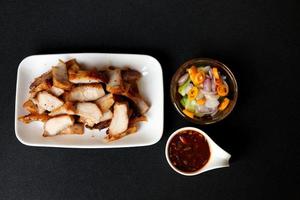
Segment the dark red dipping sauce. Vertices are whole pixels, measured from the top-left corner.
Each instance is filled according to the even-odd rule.
[[[205,166],[209,159],[210,155],[210,151],[208,143],[204,136],[198,132],[191,130],[184,130],[175,135],[171,140],[169,144],[168,150],[169,158],[173,166],[179,170],[185,172],[194,172],[200,169]]]

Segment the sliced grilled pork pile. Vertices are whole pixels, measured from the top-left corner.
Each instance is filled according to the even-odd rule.
[[[139,92],[138,85],[138,81],[142,76],[140,72],[128,68],[122,69],[111,67],[103,71],[99,71],[96,69],[90,70],[82,69],[75,59],[64,62],[59,60],[58,64],[49,71],[36,78],[30,86],[29,98],[23,105],[24,109],[30,113],[18,119],[27,124],[34,121],[40,121],[44,123],[44,131],[43,136],[47,137],[50,136],[75,134],[80,135],[84,134],[84,127],[92,129],[100,129],[108,128],[106,138],[109,142],[115,140],[137,131],[137,124],[142,121],[147,121],[145,114],[150,107]]]

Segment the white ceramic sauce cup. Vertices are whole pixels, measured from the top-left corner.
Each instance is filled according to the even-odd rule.
[[[188,176],[198,175],[199,174],[213,169],[225,167],[229,167],[229,160],[231,156],[230,154],[225,151],[214,142],[206,133],[201,130],[197,128],[191,127],[185,127],[177,130],[171,134],[166,144],[165,150],[165,154],[167,161],[173,170],[183,175]],[[194,172],[185,172],[177,169],[171,162],[169,158],[169,153],[168,151],[170,142],[174,136],[182,131],[187,131],[185,130],[190,130],[195,131],[204,136],[208,143],[210,150],[210,157],[207,163],[203,167],[198,170]]]

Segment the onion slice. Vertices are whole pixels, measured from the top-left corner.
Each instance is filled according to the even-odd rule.
[[[197,105],[195,109],[197,110],[195,111],[199,113],[206,114],[210,112],[210,111],[206,106],[202,105]]]
[[[205,103],[205,106],[208,108],[214,109],[215,108],[219,105],[219,101],[216,99],[207,99]]]
[[[216,83],[214,75],[212,81],[211,87],[212,85],[212,91],[215,92],[216,92]]]
[[[210,71],[211,67],[209,66],[205,66],[203,69],[204,72],[207,73]]]
[[[214,100],[218,100],[219,98],[219,96],[215,94],[206,94],[204,95],[206,99]]]
[[[197,96],[196,99],[197,100],[201,99],[205,96],[204,95],[201,91],[199,91]]]
[[[202,89],[201,92],[202,93],[205,95],[215,95],[216,93],[217,92],[210,91],[206,91]]]
[[[207,78],[207,80],[206,78],[203,85],[205,86],[203,86],[204,88],[203,87],[204,91],[210,92],[211,90],[211,80]]]
[[[212,80],[213,76],[214,78],[213,73],[211,67],[209,71],[208,70],[209,76]]]
[[[187,80],[189,76],[189,75],[190,74],[186,73],[180,77],[178,81],[178,85],[180,86],[184,84]]]

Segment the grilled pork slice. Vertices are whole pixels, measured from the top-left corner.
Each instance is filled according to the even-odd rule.
[[[95,102],[100,108],[102,112],[107,112],[111,107],[114,103],[114,99],[112,94],[110,94],[112,93],[108,94],[102,97],[95,101]]]
[[[76,108],[76,114],[80,116],[80,122],[81,122],[91,127],[100,122],[102,116],[102,112],[101,111],[95,103],[85,102],[81,102],[83,103],[77,103]]]
[[[31,113],[33,114],[29,114],[24,116],[19,117],[18,119],[24,123],[29,123],[33,121],[40,121],[44,122],[48,120],[49,118],[50,117],[46,114]]]
[[[49,119],[44,125],[44,132],[43,136],[53,136],[58,134],[62,131],[71,126],[74,124],[74,119],[72,116],[66,115],[63,115],[55,117]]]
[[[37,107],[37,113],[39,114],[43,114],[46,110],[40,106],[37,99],[36,98],[32,98],[30,99]]]
[[[108,78],[105,71],[98,71],[98,77],[100,80],[100,82],[102,82],[106,84],[108,83]]]
[[[53,116],[65,114],[71,115],[75,115],[75,110],[74,106],[72,102],[66,102],[65,104],[60,107],[53,110],[49,113],[49,116]]]
[[[105,95],[105,92],[101,84],[87,84],[85,85],[81,85],[76,87],[71,90],[68,96],[68,100],[71,101],[81,101],[79,102],[88,101],[92,101],[96,100]]]
[[[80,70],[80,67],[76,60],[77,59],[72,59],[66,62],[66,66],[69,72],[69,70],[71,70],[75,71],[75,72]]]
[[[77,123],[59,132],[59,135],[66,135],[73,134],[82,135],[84,132],[84,125],[81,123]]]
[[[141,114],[145,114],[149,109],[150,107],[142,97],[139,92],[138,87],[136,82],[131,82],[133,83],[126,83],[125,85],[125,89],[123,93],[121,95],[128,97],[130,99],[135,103],[139,110]]]
[[[44,91],[37,93],[37,97],[38,105],[42,108],[48,111],[52,111],[57,108],[58,108],[63,105],[63,101],[58,98],[55,96],[45,91]]]
[[[34,79],[35,80],[31,83],[30,88],[31,90],[38,86],[47,80],[51,80],[52,76],[52,72],[51,70],[47,72],[42,74],[42,75]]]
[[[38,92],[46,90],[44,91],[46,91],[50,89],[51,89],[52,85],[50,80],[47,79],[43,81],[42,82],[31,89],[29,93],[30,93],[30,97],[33,98],[35,97]]]
[[[107,85],[106,86],[106,90],[114,94],[122,93],[124,88],[123,87],[123,83],[122,79],[121,70],[117,68],[113,68],[111,67],[107,70],[108,78],[109,76],[109,81]]]
[[[61,99],[65,102],[71,101],[69,99],[70,95],[70,91],[66,91],[62,94]]]
[[[100,117],[100,122],[106,121],[112,119],[113,115],[113,113],[109,110],[103,113],[102,114],[101,119]]]
[[[129,123],[131,125],[133,125],[139,122],[146,122],[147,121],[147,117],[145,116],[138,116],[140,117],[136,117],[130,118]]]
[[[139,80],[142,76],[143,75],[139,72],[135,70],[129,69],[130,68],[123,70],[122,71],[122,77],[123,81],[128,82],[135,82]]]
[[[49,91],[50,92],[54,95],[58,97],[59,96],[63,94],[64,92],[64,90],[60,88],[53,86],[52,86]]]
[[[100,82],[107,83],[107,78],[104,72],[99,72],[95,69],[91,70],[81,70],[79,65],[76,60],[77,59],[73,59],[66,62],[67,70],[68,68],[69,81],[76,84],[83,83],[98,83]]]
[[[103,75],[96,70],[86,70],[88,71],[82,70],[76,71],[72,70],[68,70],[69,80],[71,82],[77,84],[94,83],[105,82],[102,80],[106,78],[103,78]]]
[[[101,130],[105,128],[108,128],[111,122],[111,120],[105,120],[107,121],[103,121],[97,124],[96,124],[92,127],[87,126],[87,128],[92,129],[97,129]]]
[[[119,134],[114,135],[110,134],[107,135],[105,139],[110,142],[111,141],[117,140],[127,135],[137,132],[137,126],[134,125],[134,126],[129,127],[127,130]]]
[[[52,67],[53,85],[56,87],[60,88],[64,90],[70,90],[72,86],[73,85],[69,82],[68,77],[66,65],[64,62],[60,61],[59,61],[58,65],[53,67]]]
[[[36,105],[31,101],[33,100],[28,99],[30,100],[28,100],[23,104],[23,108],[29,112],[32,113],[38,113],[38,109],[37,105]]]
[[[150,108],[148,104],[147,104],[143,98],[139,97],[132,97],[131,99],[136,103],[137,107],[138,107],[141,114],[145,114],[149,109]]]
[[[114,106],[114,108],[113,117],[110,125],[108,131],[109,134],[114,135],[119,134],[127,130],[129,121],[128,114],[128,105],[125,103],[116,103]]]

